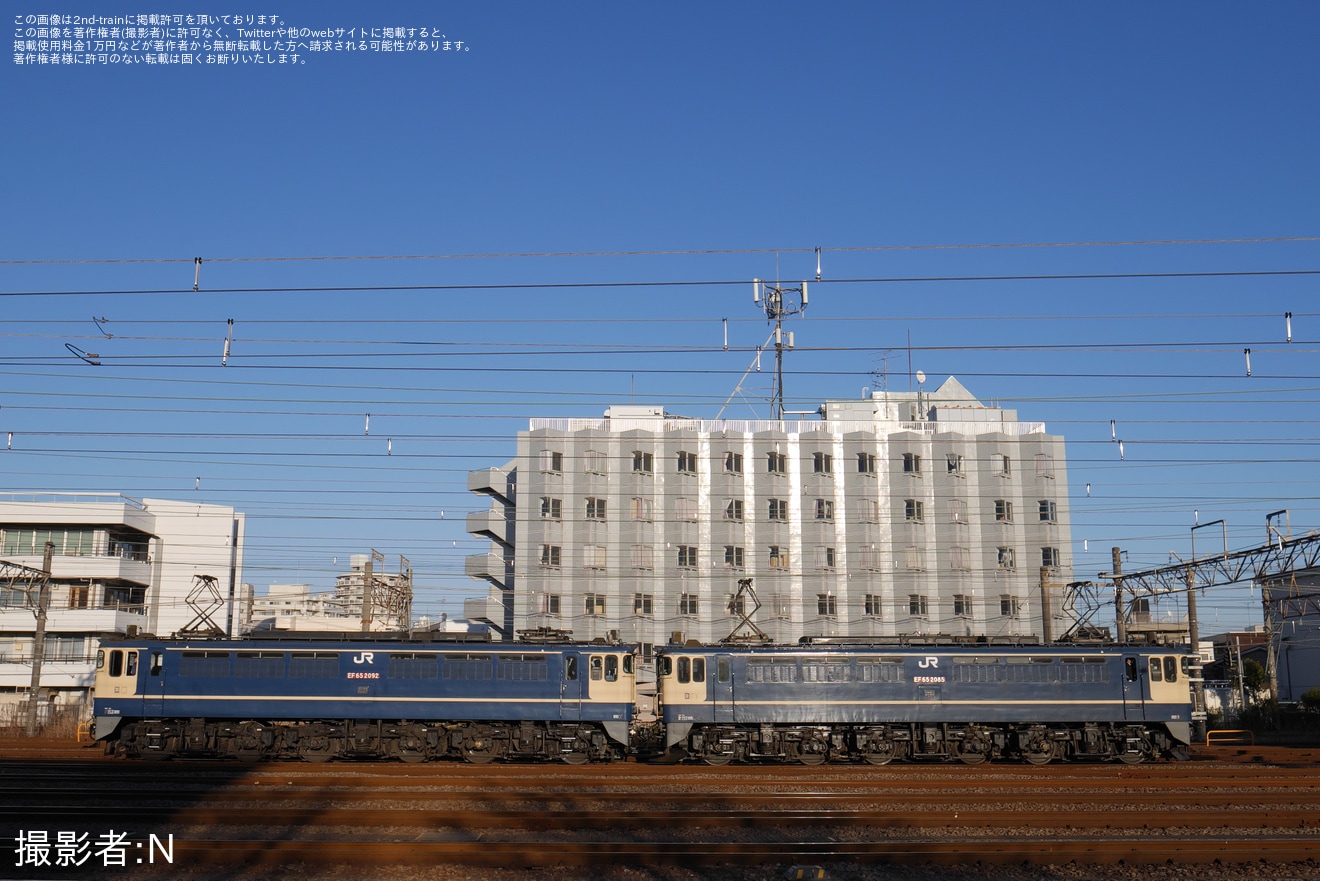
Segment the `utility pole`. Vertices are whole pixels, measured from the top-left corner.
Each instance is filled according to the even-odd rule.
[[[47,609],[49,602],[49,581],[51,573],[54,544],[48,541],[45,545],[42,568],[42,576],[37,594],[36,623],[32,660],[32,671],[29,689],[29,709],[26,728],[26,735],[33,738],[36,734],[40,699],[40,686],[44,653],[44,644],[47,621]]]
[[[1122,579],[1121,574],[1121,551],[1119,547],[1113,547],[1111,551],[1112,561],[1112,573],[1114,582],[1116,613],[1116,642],[1120,645],[1126,644],[1126,628]]]
[[[1200,670],[1199,627],[1197,613],[1197,604],[1195,588],[1195,567],[1188,566],[1186,576],[1189,641],[1195,658],[1195,674],[1192,678],[1193,708],[1193,717],[1192,734],[1193,742],[1205,742],[1206,730],[1204,683]]]
[[[783,287],[754,279],[754,302],[761,304],[767,317],[775,326],[774,334],[776,357],[773,398],[774,416],[776,420],[782,420],[784,412],[783,351],[794,348],[793,332],[783,332],[782,324],[784,317],[803,314],[808,304],[808,284],[805,280],[797,287]]]
[[[1042,566],[1039,571],[1039,581],[1042,615],[1042,635],[1044,646],[1053,644],[1052,625],[1052,611],[1049,594],[1049,577],[1050,571],[1048,567]]]

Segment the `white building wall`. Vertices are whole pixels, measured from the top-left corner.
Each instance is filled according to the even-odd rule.
[[[537,420],[518,438],[518,458],[500,474],[516,477],[511,575],[501,572],[493,596],[513,595],[513,628],[559,627],[587,640],[615,631],[628,642],[663,643],[675,632],[703,641],[719,640],[738,622],[725,608],[741,577],[752,577],[762,605],[755,622],[781,643],[806,635],[1006,637],[1041,635],[1040,568],[1045,548],[1058,549],[1048,580],[1061,585],[1072,578],[1064,442],[1035,423],[1019,423],[1015,412],[982,406],[953,379],[935,393],[827,403],[824,421],[715,422],[666,417],[660,409],[612,408],[604,420]],[[1052,635],[1065,630],[1060,591],[1052,605]],[[725,454],[741,454],[741,473],[725,470]],[[490,558],[478,554],[468,572],[493,569]],[[741,520],[726,515],[732,501],[741,501]],[[1041,501],[1049,502],[1052,521],[1043,520]],[[1037,469],[1036,456],[1048,457],[1048,467]],[[493,541],[491,554],[507,553]]]

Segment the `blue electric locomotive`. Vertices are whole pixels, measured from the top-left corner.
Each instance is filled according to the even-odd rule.
[[[786,760],[812,764],[837,759],[883,764],[898,759],[959,760],[971,764],[997,758],[1015,758],[1039,765],[1057,758],[1116,759],[1127,762],[1184,755],[1191,734],[1190,656],[1174,649],[1117,647],[901,646],[830,645],[828,640],[815,644],[753,648],[669,646],[657,653],[658,692],[667,745],[716,766],[735,760]]]
[[[633,652],[621,646],[454,644],[329,637],[320,639],[196,640],[131,639],[105,643],[98,653],[94,708],[97,739],[109,741],[118,752],[132,757],[223,756],[250,761],[285,757],[321,762],[337,758],[395,758],[412,762],[452,756],[480,764],[499,758],[558,759],[572,763],[615,758],[627,754],[636,690]]]

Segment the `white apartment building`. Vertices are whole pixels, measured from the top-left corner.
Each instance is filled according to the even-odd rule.
[[[45,707],[82,706],[89,698],[97,647],[103,635],[128,633],[130,628],[166,636],[191,624],[195,614],[185,601],[195,585],[194,575],[213,576],[229,609],[221,608],[216,624],[233,632],[232,600],[238,595],[243,561],[244,515],[229,507],[96,493],[0,493],[0,561],[40,571],[47,541],[53,545],[40,697]],[[19,589],[24,581],[17,579],[0,592],[0,708],[27,701],[32,672],[36,596]]]
[[[518,437],[517,458],[504,466],[470,473],[469,490],[492,498],[489,509],[469,515],[468,531],[491,540],[488,552],[467,558],[466,573],[488,583],[488,596],[468,603],[466,617],[488,621],[504,634],[542,626],[562,628],[585,640],[612,634],[647,648],[680,633],[686,638],[718,642],[740,621],[729,608],[741,578],[751,577],[762,606],[752,619],[777,642],[791,642],[806,634],[895,638],[1052,638],[1068,628],[1062,588],[1072,577],[1064,440],[1006,410],[980,403],[954,378],[933,392],[876,393],[865,399],[826,402],[815,418],[778,421],[714,421],[683,418],[652,407],[611,407],[602,419],[536,419]]]

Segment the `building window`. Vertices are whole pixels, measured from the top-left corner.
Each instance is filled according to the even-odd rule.
[[[1042,547],[1041,552],[1041,565],[1044,567],[1056,568],[1060,566],[1060,552],[1058,548],[1054,547]]]
[[[788,518],[786,500],[771,498],[768,503],[768,519],[772,521],[786,521]]]
[[[589,520],[606,520],[606,499],[590,497],[586,499],[586,518]]]
[[[731,499],[726,501],[724,509],[724,519],[734,521],[744,521],[744,504],[743,500]]]
[[[869,594],[865,594],[864,611],[865,616],[872,618],[883,618],[883,601],[881,595]]]
[[[680,594],[679,600],[678,613],[681,616],[697,616],[699,607],[697,594]]]
[[[557,498],[545,497],[541,497],[541,518],[545,519],[560,520],[562,515],[562,500]]]
[[[583,459],[584,463],[584,472],[592,474],[602,474],[606,472],[606,458],[605,453],[598,451],[590,450],[585,452]]]
[[[681,497],[676,500],[675,508],[676,518],[680,521],[696,521],[698,517],[697,505],[695,499]]]
[[[834,519],[834,501],[827,499],[815,499],[815,519],[831,521]]]
[[[68,607],[72,609],[85,609],[89,607],[89,585],[85,584],[79,585],[75,584],[69,586],[69,603]]]
[[[1012,464],[1010,456],[1006,454],[994,454],[992,457],[992,463],[993,471],[996,475],[1004,477],[1010,477],[1012,472]]]
[[[679,545],[678,548],[677,564],[679,568],[696,568],[698,564],[697,550],[696,546]]]
[[[540,566],[548,568],[559,568],[561,564],[562,550],[560,546],[556,546],[543,544],[541,545]]]
[[[771,452],[767,454],[768,473],[777,474],[786,474],[787,470],[787,459],[786,454],[775,452]]]
[[[1000,616],[1007,618],[1018,618],[1020,614],[1020,604],[1018,598],[1010,595],[1000,595]]]
[[[697,457],[695,453],[680,450],[677,454],[677,469],[679,473],[693,474],[697,474]]]
[[[728,596],[726,603],[726,611],[730,614],[735,616],[744,617],[746,613],[745,610],[745,597],[740,593]]]
[[[903,453],[903,472],[912,475],[920,476],[922,470],[921,465],[921,455],[913,453]]]
[[[948,474],[960,477],[965,477],[964,466],[964,460],[962,454],[951,453],[946,456]]]
[[[822,617],[835,617],[837,614],[837,605],[836,598],[830,594],[817,594],[817,607],[818,615]]]
[[[880,553],[878,548],[873,544],[868,545],[864,545],[859,548],[859,561],[860,567],[864,570],[880,570],[882,567]]]
[[[1056,503],[1051,500],[1041,500],[1038,502],[1039,512],[1039,521],[1045,523],[1053,523],[1057,522],[1057,512]]]
[[[742,475],[743,471],[743,454],[727,451],[723,454],[723,469],[725,473]]]
[[[744,568],[744,548],[736,546],[724,546],[724,560],[726,568],[735,569],[740,570]]]
[[[556,616],[560,614],[560,595],[554,594],[543,595],[543,613]]]
[[[635,593],[634,598],[634,615],[649,616],[653,615],[654,597],[652,594]]]
[[[652,570],[654,567],[654,550],[652,546],[648,545],[636,544],[631,547],[632,568],[646,570]]]
[[[1001,499],[997,499],[994,503],[995,520],[998,522],[1012,522],[1013,518],[1013,506],[1011,501]]]
[[[928,616],[928,601],[926,595],[916,594],[909,594],[909,616],[924,618]]]
[[[606,568],[606,548],[603,546],[584,546],[583,553],[584,568],[589,569],[602,570]]]
[[[649,452],[639,451],[634,451],[632,469],[634,473],[652,474],[654,470],[653,463],[653,454]]]
[[[822,452],[815,452],[813,455],[813,473],[820,474],[832,474],[832,455]]]
[[[905,547],[906,568],[911,571],[924,571],[926,568],[926,550],[924,547],[912,546]]]
[[[836,566],[836,551],[835,547],[818,546],[815,551],[816,569],[833,570]]]
[[[861,503],[862,522],[877,523],[880,521],[880,505],[878,501],[873,499],[862,499]]]
[[[555,473],[562,473],[563,467],[563,453],[558,451],[542,450],[540,453],[540,469],[542,472]]]
[[[877,470],[876,463],[876,456],[873,454],[862,452],[857,454],[857,466],[858,473],[874,476]]]
[[[924,503],[920,500],[910,499],[906,499],[904,503],[905,507],[905,520],[909,522],[922,522],[924,519]]]
[[[971,618],[973,614],[971,597],[963,594],[953,594],[953,613],[955,617],[964,618]]]
[[[604,594],[590,593],[584,595],[584,613],[588,616],[603,616],[605,613],[605,602],[606,598]]]
[[[1006,547],[1002,546],[997,548],[997,564],[1000,569],[1015,569],[1016,564],[1015,559],[1015,549],[1011,547]]]
[[[954,570],[970,570],[970,553],[968,548],[960,546],[952,546],[950,549],[950,568]]]
[[[949,522],[959,524],[966,524],[965,504],[964,500],[960,499],[949,499],[948,504]]]
[[[774,569],[785,569],[789,568],[789,563],[787,549],[781,546],[773,545],[769,547],[769,568]]]
[[[653,504],[651,498],[633,497],[630,506],[632,520],[651,521],[653,514]]]
[[[1037,478],[1043,478],[1052,479],[1054,476],[1054,464],[1053,457],[1047,454],[1035,454],[1035,470]]]

